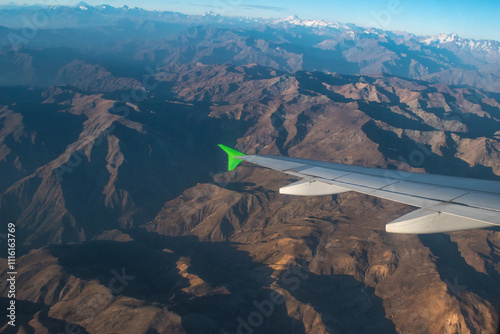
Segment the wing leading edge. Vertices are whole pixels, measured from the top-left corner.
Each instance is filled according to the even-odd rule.
[[[247,155],[219,144],[228,153],[229,159],[228,167],[234,169],[242,160],[302,178],[301,180],[281,188],[280,193],[284,194],[305,196],[328,195],[353,191],[410,205],[421,208],[386,224],[386,232],[420,234],[457,231],[495,226],[500,226],[500,182],[494,181],[415,173],[347,165],[279,156]]]

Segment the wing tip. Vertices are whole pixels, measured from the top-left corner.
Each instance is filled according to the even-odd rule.
[[[231,171],[235,169],[243,160],[234,158],[240,156],[244,156],[245,154],[229,147],[222,144],[218,144],[218,145],[228,156],[228,171]]]

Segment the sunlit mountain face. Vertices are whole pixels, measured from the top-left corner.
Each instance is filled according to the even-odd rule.
[[[294,180],[290,176],[244,163],[228,173],[226,157],[216,144],[222,143],[249,154],[274,154],[365,166],[494,180],[500,180],[500,42],[468,39],[452,34],[421,36],[319,20],[228,17],[211,13],[196,15],[80,3],[75,6],[0,6],[0,180],[1,308],[10,307],[8,222],[16,223],[16,327],[7,316],[0,319],[1,332],[26,333],[496,333],[499,324],[500,298],[500,230],[495,228],[433,235],[398,235],[385,233],[385,224],[414,208],[356,193],[311,197],[294,197],[278,194],[278,189]]]

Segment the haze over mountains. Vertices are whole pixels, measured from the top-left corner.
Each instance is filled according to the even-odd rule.
[[[413,79],[417,78],[446,84],[475,86],[489,91],[500,92],[500,41],[463,39],[456,35],[418,36],[407,33],[360,27],[350,24],[330,23],[319,20],[302,20],[295,16],[284,19],[264,19],[227,17],[211,14],[196,16],[170,12],[151,12],[136,8],[121,7],[117,8],[106,5],[92,7],[82,3],[74,7],[0,7],[0,18],[3,25],[10,28],[0,32],[0,48],[5,51],[26,46],[30,48],[70,48],[83,54],[122,61],[139,60],[153,62],[158,65],[199,61],[208,64],[230,62],[236,65],[255,63],[293,73],[298,70],[313,70],[352,74],[370,74],[385,73]],[[36,76],[36,68],[31,68],[29,63],[33,56],[7,53],[2,58],[5,65],[14,63]],[[59,50],[62,59],[67,58],[60,66],[66,65],[76,55],[65,56],[64,50]],[[20,76],[18,83],[36,79]],[[57,73],[56,68],[51,68],[51,73]],[[49,78],[39,78],[43,82]]]
[[[278,195],[278,188],[292,181],[282,174],[242,164],[235,172],[225,172],[226,160],[215,144],[224,143],[247,153],[275,154],[376,167],[499,180],[500,176],[500,42],[474,41],[453,35],[421,36],[290,17],[286,19],[229,18],[210,14],[198,16],[81,4],[74,7],[0,7],[0,69],[0,211],[2,221],[16,220],[18,228],[18,267],[19,333],[60,333],[72,326],[84,333],[235,333],[243,332],[268,333],[409,333],[494,333],[498,327],[500,304],[500,231],[492,229],[423,236],[386,234],[384,224],[413,208],[358,194],[301,198]],[[19,22],[43,12],[51,19],[29,33]],[[284,299],[267,316],[260,306],[274,292]],[[257,310],[265,316],[256,327],[248,316]],[[7,283],[1,279],[1,308],[6,302]],[[122,277],[118,291],[110,282]],[[2,252],[1,267],[5,274],[6,261]]]

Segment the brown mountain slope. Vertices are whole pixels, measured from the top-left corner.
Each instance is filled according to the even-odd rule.
[[[276,194],[277,188],[287,182],[279,173],[243,167],[227,188],[211,184],[201,184],[185,192],[182,197],[166,204],[162,214],[144,228],[151,232],[130,231],[128,235],[109,233],[98,241],[66,246],[55,246],[23,256],[19,263],[19,284],[24,287],[19,298],[39,306],[26,328],[40,326],[39,316],[46,314],[43,326],[61,330],[62,326],[57,319],[76,324],[90,333],[111,332],[129,333],[153,331],[179,333],[199,333],[200,328],[229,333],[237,332],[242,322],[256,324],[248,317],[264,304],[269,313],[262,325],[250,327],[257,333],[316,333],[369,332],[463,333],[478,332],[493,333],[498,323],[498,273],[494,269],[500,243],[497,232],[483,230],[457,233],[451,236],[423,237],[385,234],[384,222],[408,211],[408,207],[355,194],[309,198],[286,197]],[[275,303],[273,313],[269,305],[272,290],[285,297],[285,304]],[[115,278],[121,274],[126,286],[121,286]]]
[[[223,163],[214,158],[217,142],[240,138],[241,148],[248,153],[263,152],[370,166],[393,167],[453,175],[498,179],[499,145],[495,135],[499,127],[500,105],[494,96],[469,88],[454,89],[390,77],[356,77],[300,72],[293,76],[253,65],[243,67],[198,65],[183,67],[170,76],[157,75],[162,85],[149,93],[149,99],[136,103],[120,104],[115,96],[87,95],[68,88],[51,89],[23,104],[6,104],[3,108],[3,164],[7,177],[2,181],[4,193],[0,197],[0,207],[26,231],[25,244],[42,245],[51,242],[87,240],[109,228],[137,226],[153,218],[166,200],[172,199],[183,189],[200,181],[206,181]]]
[[[242,164],[235,172],[223,173],[226,157],[215,148],[217,143],[233,144],[246,153],[279,154],[359,165],[494,179],[500,178],[500,144],[498,140],[500,101],[497,95],[469,88],[453,88],[386,76],[347,76],[306,71],[290,75],[256,65],[240,66],[199,64],[165,68],[155,75],[159,85],[140,101],[121,101],[122,90],[98,96],[65,85],[44,91],[17,91],[24,101],[11,94],[1,101],[0,168],[9,172],[1,184],[0,209],[5,218],[18,220],[18,241],[24,248],[19,264],[19,300],[26,303],[22,317],[23,330],[60,332],[72,323],[88,333],[196,332],[209,328],[214,332],[296,333],[393,332],[448,333],[493,332],[498,325],[500,236],[497,230],[481,230],[422,237],[386,234],[384,224],[413,208],[356,194],[303,198],[279,195],[276,190],[290,181],[282,174]],[[2,279],[0,290],[4,297],[7,286]]]

